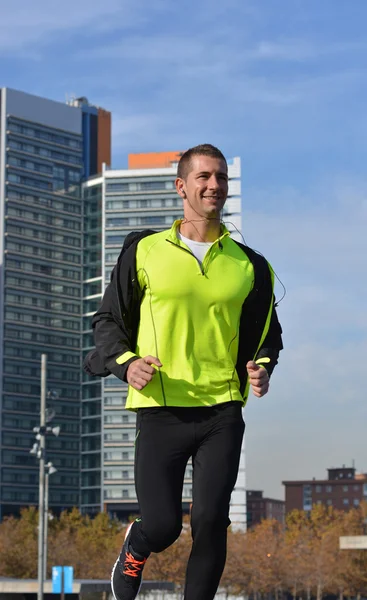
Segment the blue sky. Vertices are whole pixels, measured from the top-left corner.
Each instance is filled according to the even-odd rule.
[[[327,467],[356,464],[358,470],[367,471],[366,429],[367,409],[364,369],[367,354],[366,269],[367,176],[366,172],[367,128],[367,39],[365,33],[367,6],[365,0],[281,0],[180,1],[164,0],[64,0],[61,4],[44,0],[0,0],[0,84],[62,101],[69,94],[81,95],[113,112],[113,167],[126,167],[128,152],[183,149],[206,141],[216,144],[229,156],[239,155],[242,160],[243,233],[248,244],[264,252],[287,287],[287,294],[279,308],[285,347],[268,396],[262,399],[250,398],[246,409],[248,487],[263,490],[267,496],[283,497],[282,479],[324,477]]]

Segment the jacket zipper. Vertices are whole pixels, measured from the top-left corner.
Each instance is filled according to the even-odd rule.
[[[165,240],[181,250],[186,252],[192,256],[197,262],[199,266],[200,270],[202,276],[205,276],[205,273],[201,263],[200,262],[191,251],[167,239]]]

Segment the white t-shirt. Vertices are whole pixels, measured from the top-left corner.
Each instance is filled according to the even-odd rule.
[[[181,240],[188,246],[195,257],[199,260],[200,264],[202,263],[207,251],[211,246],[213,242],[200,242],[194,241],[184,236],[177,230],[177,234],[180,240]]]

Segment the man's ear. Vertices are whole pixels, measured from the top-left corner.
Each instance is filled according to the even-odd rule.
[[[181,198],[185,199],[186,197],[185,187],[185,183],[183,179],[181,178],[177,178],[175,181],[175,185],[177,193],[181,196]]]

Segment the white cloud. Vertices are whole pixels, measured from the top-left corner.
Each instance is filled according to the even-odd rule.
[[[301,268],[312,269],[313,278],[326,270],[329,278],[340,274],[341,270],[359,270],[365,262],[364,254],[367,244],[364,233],[367,214],[367,181],[351,182],[350,178],[346,179],[330,175],[326,181],[302,196],[298,191],[290,189],[271,191],[264,189],[246,190],[245,209],[245,229],[267,245],[271,244],[280,250],[282,259],[289,264],[295,264],[295,256]],[[269,210],[269,214],[264,214],[261,209],[265,205]]]
[[[266,60],[302,61],[316,58],[319,53],[318,48],[313,44],[309,42],[303,42],[299,40],[289,40],[281,42],[265,41],[260,42],[253,50],[249,52],[249,58],[253,59]]]
[[[287,61],[300,62],[311,61],[316,59],[332,57],[348,53],[357,53],[365,52],[366,48],[366,43],[355,42],[327,43],[304,39],[291,38],[274,41],[272,40],[265,40],[260,42],[252,49],[248,52],[248,58],[255,60],[264,60]]]
[[[128,147],[131,152],[140,149],[145,145],[147,138],[157,138],[159,134],[161,125],[161,119],[158,115],[146,113],[148,114],[131,115],[121,116],[113,119],[114,145],[114,149],[124,148]]]
[[[228,139],[233,147],[246,147],[248,152],[264,159],[264,154],[297,152],[338,146],[341,142],[339,128],[332,124],[333,106],[359,89],[364,76],[361,71],[347,68],[323,74],[300,73],[295,76],[265,76],[260,69],[254,71],[249,65],[245,50],[241,55],[231,40],[213,40],[209,33],[189,40],[180,33],[161,35],[129,35],[117,42],[77,52],[74,56],[75,64],[83,68],[86,60],[92,60],[95,66],[89,77],[74,78],[81,95],[85,88],[90,99],[113,112],[114,126],[114,157],[126,151],[175,147],[187,147],[205,138],[221,145]],[[116,123],[124,123],[124,135],[116,134]],[[361,132],[356,132],[355,140],[361,139]]]
[[[68,36],[74,29],[82,29],[83,35],[89,35],[94,31],[100,31],[106,28],[116,27],[117,23],[120,29],[126,27],[137,18],[137,12],[134,8],[134,3],[129,0],[122,3],[117,0],[95,0],[91,2],[84,0],[75,1],[71,0],[65,0],[61,2],[42,0],[31,2],[24,0],[12,0],[12,2],[2,3],[0,25],[0,53],[14,55],[19,52],[24,54],[25,49],[30,49],[37,55],[37,46],[55,41],[54,37],[61,34]]]
[[[293,75],[274,72],[269,77],[260,67],[255,69],[253,65],[265,53],[286,57],[288,53],[306,56],[326,50],[314,49],[311,43],[294,40],[281,43],[262,42],[257,46],[234,35],[226,37],[218,36],[209,29],[199,35],[188,37],[186,30],[175,33],[128,35],[116,41],[76,52],[75,61],[81,63],[88,59],[95,61],[99,77],[91,76],[97,91],[108,88],[103,105],[113,110],[117,120],[125,118],[128,113],[139,124],[139,114],[154,114],[157,127],[147,129],[146,146],[157,143],[154,139],[155,134],[168,145],[176,146],[175,132],[199,132],[208,139],[213,130],[226,129],[236,144],[240,136],[252,152],[261,153],[274,150],[271,142],[275,142],[277,152],[289,151],[290,146],[306,149],[320,145],[320,135],[332,117],[334,104],[359,89],[365,78],[364,72],[348,64],[340,68],[335,64],[327,72],[301,71]],[[338,128],[331,127],[326,140],[329,146],[340,142]],[[166,127],[167,121],[172,125],[171,130]],[[130,142],[126,137],[126,149]],[[122,99],[119,106],[116,98]]]

